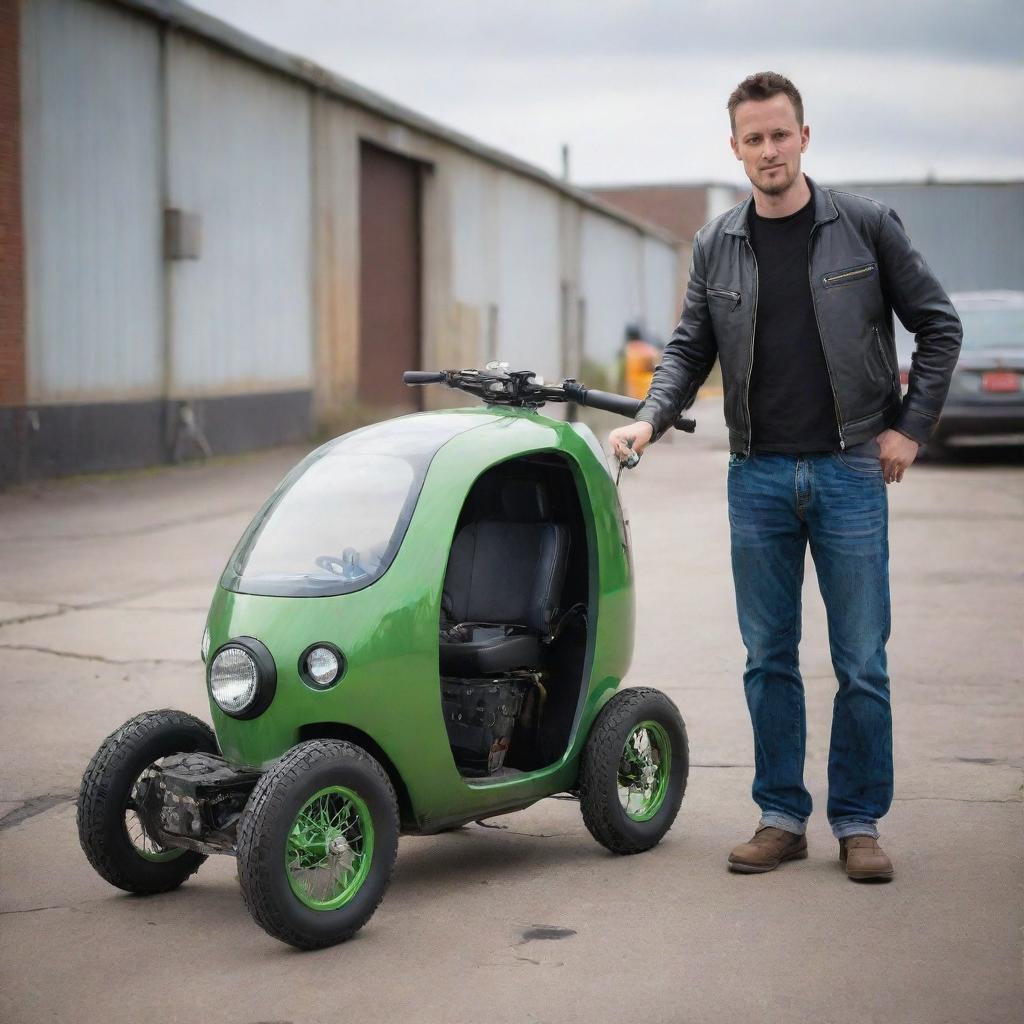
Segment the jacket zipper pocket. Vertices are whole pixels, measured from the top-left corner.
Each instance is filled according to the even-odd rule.
[[[725,289],[714,287],[707,287],[706,292],[710,295],[715,295],[732,301],[734,309],[739,305],[741,298],[741,293]]]
[[[875,270],[876,264],[870,264],[824,275],[821,281],[825,287],[831,287],[841,283],[851,283],[860,278],[868,276],[871,272]]]
[[[889,376],[893,389],[896,394],[901,394],[897,376],[893,370],[884,346],[881,340],[880,332],[877,324],[873,324],[872,327],[874,333],[876,345],[884,367]]]

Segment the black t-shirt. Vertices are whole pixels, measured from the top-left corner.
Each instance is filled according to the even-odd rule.
[[[750,385],[751,449],[794,454],[838,449],[839,440],[834,400],[813,307],[809,276],[809,241],[813,220],[813,198],[798,212],[778,219],[759,217],[751,203],[749,219],[750,236],[758,267],[758,294],[752,375]]]

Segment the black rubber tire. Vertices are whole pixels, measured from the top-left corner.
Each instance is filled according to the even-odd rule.
[[[171,861],[153,862],[142,857],[132,844],[125,827],[124,817],[132,787],[145,769],[159,759],[180,752],[217,753],[216,737],[208,725],[186,712],[164,709],[143,713],[131,719],[105,739],[84,773],[77,801],[77,825],[81,846],[92,866],[109,883],[128,892],[150,894],[165,892],[178,887],[205,862],[206,856],[189,850]]]
[[[616,854],[627,855],[643,852],[655,846],[672,826],[685,793],[689,764],[688,741],[684,722],[676,706],[664,693],[650,688],[633,688],[616,693],[602,710],[591,728],[581,760],[579,787],[581,811],[587,828],[598,842]],[[666,730],[672,747],[668,787],[662,806],[654,817],[645,822],[634,821],[626,815],[619,798],[617,782],[618,768],[626,741],[635,725],[648,720],[656,722]]]
[[[349,939],[372,917],[389,884],[398,848],[399,814],[396,796],[387,773],[373,757],[355,744],[338,740],[313,740],[297,744],[262,775],[249,798],[239,824],[237,848],[239,880],[243,898],[254,920],[271,936],[304,950],[323,948]],[[340,784],[355,791],[366,802],[374,827],[374,849],[369,872],[361,888],[347,905],[335,910],[319,911],[304,905],[291,890],[285,871],[285,852],[290,828],[305,801],[323,787]]]

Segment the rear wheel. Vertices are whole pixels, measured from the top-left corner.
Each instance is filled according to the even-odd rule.
[[[579,783],[581,808],[586,826],[597,841],[616,854],[640,853],[656,845],[672,826],[684,795],[688,774],[688,743],[685,726],[675,704],[661,692],[647,687],[621,691],[609,701],[593,725],[584,750]]]
[[[388,776],[379,763],[359,747],[344,741],[314,740],[293,747],[260,778],[249,799],[238,833],[238,869],[243,898],[255,921],[275,938],[305,950],[319,948],[347,940],[369,920],[386,892],[397,851],[399,824],[397,801]]]
[[[152,894],[174,889],[198,869],[206,858],[200,853],[164,846],[148,834],[137,811],[137,799],[155,765],[169,755],[185,752],[217,753],[217,744],[213,731],[203,721],[181,711],[158,710],[136,716],[106,738],[84,772],[77,803],[77,820],[80,842],[92,866],[108,883],[130,892]]]

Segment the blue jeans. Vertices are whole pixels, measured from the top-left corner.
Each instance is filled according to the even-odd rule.
[[[752,795],[762,812],[761,822],[802,835],[813,805],[803,781],[806,735],[804,691],[797,651],[801,634],[801,593],[808,542],[827,614],[830,652],[839,687],[834,699],[828,770],[827,817],[837,838],[857,834],[878,836],[877,820],[889,810],[893,793],[892,728],[885,645],[890,633],[887,497],[875,441],[842,453],[730,455],[728,489],[732,563],[740,631],[747,653],[744,686],[754,734],[755,772]]]

